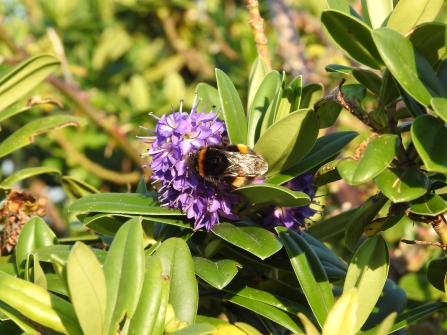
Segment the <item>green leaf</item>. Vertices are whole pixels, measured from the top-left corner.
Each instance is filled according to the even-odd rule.
[[[249,147],[253,147],[259,138],[261,133],[261,126],[265,115],[269,107],[272,103],[276,93],[280,87],[281,83],[281,75],[276,71],[270,71],[263,79],[250,105],[248,116],[247,144]]]
[[[173,333],[171,334],[178,335],[211,335],[216,333],[216,328],[213,326],[207,323],[196,323],[196,324],[188,326],[189,327],[184,328]]]
[[[445,126],[443,121],[431,115],[419,115],[414,121],[411,128],[411,134],[414,145],[425,166],[425,169],[429,171],[443,172],[447,172],[447,147],[445,144],[447,140],[447,129]]]
[[[301,102],[301,98],[303,90],[302,83],[303,85],[302,75],[298,76],[294,79],[292,81],[289,85],[288,87],[292,89],[294,97],[294,101],[291,108],[291,112],[293,112],[299,110],[299,107]]]
[[[432,98],[431,100],[431,104],[435,112],[443,121],[447,123],[447,99],[445,98]]]
[[[356,251],[349,266],[344,285],[344,291],[354,288],[358,288],[358,302],[359,306],[356,319],[356,324],[354,333],[357,333],[365,322],[372,311],[381,294],[386,281],[389,267],[389,255],[387,245],[383,237],[380,234],[366,240]]]
[[[311,202],[309,196],[305,193],[297,191],[293,191],[285,187],[272,184],[265,183],[263,184],[254,184],[238,188],[235,193],[244,197],[249,202],[257,204],[265,203],[277,206],[288,207],[298,207],[307,205]]]
[[[116,334],[116,329],[125,316],[131,318],[135,311],[143,284],[145,264],[145,258],[143,246],[143,239],[141,225],[141,218],[135,218],[128,221],[123,225],[115,236],[103,266],[107,287],[107,305],[104,324],[104,334]]]
[[[414,99],[395,79],[395,85],[401,97],[401,98],[411,115],[411,117],[418,117],[416,116],[427,114],[426,107],[425,107]]]
[[[220,102],[220,99],[218,90],[214,87],[208,84],[204,83],[199,83],[196,87],[196,91],[198,95],[199,98],[202,98],[207,107],[207,109],[211,109],[212,106],[215,106],[214,111],[215,113],[219,113],[222,109]]]
[[[372,36],[382,58],[388,68],[398,82],[414,99],[426,107],[430,106],[431,97],[446,96],[446,93],[435,73],[426,59],[417,51],[409,40],[405,38],[398,32],[392,29],[386,28],[380,28],[372,31]]]
[[[0,79],[0,110],[2,110],[26,95],[35,87],[40,83],[52,72],[59,67],[61,62],[60,59],[50,54],[40,54],[22,62],[13,68]]]
[[[147,259],[146,270],[142,289],[136,310],[130,321],[128,334],[152,334],[157,335],[162,334],[165,323],[166,310],[169,296],[170,278],[162,274],[163,270],[160,258],[152,256]],[[157,316],[155,317],[148,317],[148,315]]]
[[[250,111],[252,108],[252,104],[260,86],[265,77],[269,73],[265,62],[261,56],[258,56],[255,60],[252,66],[249,74],[248,85],[248,98],[247,111]],[[249,146],[254,146],[248,143]]]
[[[372,28],[377,28],[381,27],[386,20],[393,9],[393,0],[365,0],[367,7],[363,6],[363,0],[362,5],[363,13],[365,16],[365,11],[367,12]]]
[[[260,130],[260,136],[262,136],[267,130],[269,128],[274,124],[276,115],[280,105],[284,90],[285,80],[285,75],[284,75],[282,76],[281,77],[281,83],[276,91],[271,103],[270,104],[267,109],[263,118]]]
[[[77,242],[73,247],[69,256],[67,268],[67,273],[68,285],[70,292],[70,298],[83,331],[84,335],[95,335],[102,334],[106,305],[106,298],[107,298],[105,277],[100,264],[92,251],[83,243]]]
[[[314,176],[314,178],[313,182],[316,186],[321,187],[321,186],[326,185],[332,182],[337,181],[341,179],[341,177],[336,168],[336,167],[340,161],[341,160],[334,160],[327,163],[325,164],[320,167]]]
[[[5,308],[12,312],[17,311],[24,317],[26,323],[35,325],[34,321],[41,325],[55,330],[64,334],[77,335],[82,335],[83,333],[79,325],[73,306],[65,300],[48,292],[44,289],[34,284],[11,276],[0,277],[0,306],[3,312],[5,312]]]
[[[358,19],[362,21],[363,21],[363,19],[361,15],[356,12],[346,0],[327,0],[327,4],[330,9],[338,10],[339,11]]]
[[[74,177],[68,176],[63,176],[61,182],[62,187],[63,187],[65,192],[72,200],[76,200],[88,195],[101,193],[101,192],[91,185],[81,180]]]
[[[67,261],[69,256],[69,253],[72,247],[73,246],[67,245],[49,245],[34,249],[33,253],[39,254],[39,260],[46,262],[53,262],[52,255],[56,256],[62,260]],[[104,262],[107,255],[106,251],[98,249],[92,249],[92,250],[100,262],[100,264]]]
[[[38,175],[42,174],[49,173],[61,174],[61,172],[57,169],[49,167],[37,167],[33,168],[28,168],[17,171],[10,175],[8,177],[1,181],[0,186],[1,189],[7,189],[7,190],[11,189],[11,186],[19,181]]]
[[[429,63],[432,67],[440,60],[445,58],[446,54],[445,37],[446,28],[446,24],[439,22],[428,22],[417,26],[411,33],[408,37],[413,45],[422,55]]]
[[[443,4],[444,0],[400,0],[393,11],[387,23],[387,27],[395,30],[402,34],[404,34],[416,26],[425,22],[429,22],[435,19]]]
[[[310,110],[301,110],[290,114],[272,125],[260,138],[253,149],[262,156],[267,161],[269,168],[267,175],[273,175],[289,168],[301,160],[312,148],[318,135],[318,121],[315,114]]]
[[[275,122],[276,122],[286,116],[291,112],[296,110],[291,109],[295,101],[294,93],[292,89],[288,87],[284,89],[275,117]]]
[[[325,68],[326,72],[336,72],[349,75],[352,75],[353,68],[345,65],[335,64],[328,64],[330,65],[326,65]]]
[[[447,90],[447,58],[445,59],[443,59],[440,64],[437,71],[437,76],[441,83],[441,84],[446,92]],[[447,39],[447,32],[446,34],[446,41]],[[447,45],[446,48],[447,50]]]
[[[423,196],[417,199],[411,201],[409,211],[415,214],[427,216],[435,216],[441,214],[447,210],[447,202],[440,196],[433,193],[428,193]]]
[[[212,286],[220,290],[229,284],[236,275],[238,271],[238,268],[242,268],[242,266],[236,262],[232,260],[221,260],[214,262],[209,260],[205,258],[198,257],[194,257],[193,260],[195,273],[199,277]]]
[[[43,220],[39,217],[33,217],[25,224],[19,236],[16,252],[16,263],[19,275],[19,276],[23,278],[25,274],[26,261],[29,253],[30,253],[41,247],[58,244],[57,238],[53,232]]]
[[[347,248],[352,252],[354,252],[358,242],[364,231],[365,225],[371,222],[388,200],[386,197],[381,194],[370,197],[368,200],[367,200],[359,207],[356,210],[352,216],[347,224],[347,227],[345,231],[345,240]]]
[[[31,275],[32,280],[31,281],[37,285],[47,290],[47,282],[44,271],[43,270],[40,264],[38,255],[37,254],[30,254],[30,259],[32,255],[33,260],[32,277]]]
[[[381,192],[393,202],[395,203],[413,200],[423,195],[427,192],[429,185],[429,181],[426,175],[418,169],[387,168],[374,179]]]
[[[4,140],[0,145],[0,158],[12,152],[33,142],[34,141],[34,137],[50,130],[68,126],[83,126],[87,124],[86,120],[81,118],[69,115],[56,115],[52,116],[47,116],[28,123]]]
[[[386,68],[383,73],[382,84],[379,97],[380,97],[380,101],[382,102],[383,106],[386,106],[397,99],[398,99],[400,94],[396,85],[395,80],[389,70]]]
[[[445,292],[445,280],[447,269],[447,259],[446,257],[442,257],[432,260],[429,264],[427,270],[427,278],[432,285],[439,290]]]
[[[297,164],[281,173],[267,179],[267,182],[271,184],[282,184],[311,169],[329,159],[333,156],[336,155],[353,139],[358,136],[358,133],[353,131],[341,131],[328,134],[321,137],[316,140],[315,144],[307,155]]]
[[[320,83],[310,83],[312,84],[305,85],[302,89],[302,94],[299,109],[312,108],[313,108],[314,103],[323,96],[324,88],[322,84]]]
[[[169,303],[171,303],[176,313],[176,315],[180,320],[188,322],[190,325],[194,324],[197,312],[198,302],[198,286],[194,270],[193,262],[189,248],[185,241],[179,238],[171,238],[164,241],[156,251],[154,255],[161,258],[163,269],[163,275],[169,276],[171,281],[169,297]]]
[[[91,212],[98,212],[114,214],[145,215],[152,215],[161,216],[165,215],[172,216],[177,216],[184,215],[181,211],[172,209],[164,208],[158,206],[159,193],[149,193],[144,196],[137,194],[127,193],[104,193],[102,194],[95,194],[89,195],[77,200],[70,206],[69,211],[74,212],[86,213]]]
[[[330,285],[325,272],[321,263],[314,251],[309,245],[303,237],[296,232],[283,228],[276,228],[281,238],[291,262],[300,285],[320,326],[324,324],[328,314],[334,303],[334,299]]]
[[[353,334],[355,333],[354,329],[356,320],[356,316],[358,307],[358,295],[356,289],[352,289],[348,290],[344,290],[342,294],[332,308],[329,313],[326,321],[323,327],[323,334],[335,334],[339,335],[346,334]]]
[[[343,212],[339,214],[323,220],[317,222],[308,227],[307,232],[312,236],[321,241],[327,240],[344,232],[346,228],[349,221],[356,209],[350,209],[350,210]]]
[[[247,122],[242,103],[235,87],[231,80],[223,71],[216,69],[216,75],[217,85],[219,93],[221,106],[222,107],[228,135],[231,143],[242,144],[247,144]]]
[[[270,232],[262,228],[256,227],[237,227],[229,223],[224,222],[215,226],[211,230],[213,233],[226,241],[241,248],[250,253],[262,259],[264,259],[274,254],[282,248],[282,244],[278,240],[276,236]]]
[[[296,321],[287,313],[279,309],[261,302],[232,294],[228,294],[223,297],[224,300],[238,305],[248,309],[273,321],[295,333],[303,334],[301,329],[298,325]]]
[[[378,75],[371,71],[363,69],[358,68],[354,68],[352,72],[352,74],[357,81],[373,93],[379,96],[382,83],[382,79]],[[349,85],[344,85],[346,86],[343,86],[343,92],[347,87]],[[366,91],[362,99],[358,98],[361,102],[366,94]]]
[[[326,10],[322,12],[321,21],[326,29],[327,32],[345,53],[358,62],[375,69],[379,69],[383,66],[383,62],[379,53],[378,52],[371,35],[371,28],[361,21],[351,16],[336,10]]]
[[[389,134],[385,134],[374,138],[369,142],[359,158],[355,159],[350,157],[344,159],[337,165],[337,169],[343,179],[351,185],[358,185],[366,182],[378,175],[391,163],[398,151],[400,144],[400,140],[398,136]]]

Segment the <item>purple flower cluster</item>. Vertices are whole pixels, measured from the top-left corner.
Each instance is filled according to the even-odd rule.
[[[313,209],[308,205],[300,207],[282,207],[278,206],[274,208],[274,210],[265,217],[263,222],[267,229],[275,232],[274,228],[277,226],[283,226],[298,231],[305,226],[305,219],[308,219],[314,215],[318,211]],[[312,181],[313,176],[309,173],[305,173],[281,185],[295,191],[300,191],[305,193],[312,199],[315,197],[315,191],[310,187],[313,186]]]
[[[209,231],[214,225],[219,223],[219,216],[234,220],[239,218],[231,212],[231,205],[239,202],[239,198],[230,192],[229,187],[223,186],[217,189],[200,177],[189,171],[187,162],[189,153],[196,150],[200,147],[219,143],[227,131],[224,122],[217,119],[217,115],[213,112],[203,113],[206,106],[198,113],[199,102],[195,100],[190,114],[182,111],[182,102],[177,113],[174,108],[171,114],[160,117],[153,116],[158,120],[155,132],[148,129],[154,136],[139,137],[152,144],[147,154],[153,158],[150,166],[153,172],[152,178],[155,185],[159,186],[158,192],[162,193],[160,200],[164,206],[181,210],[190,218],[195,219],[194,228],[196,230],[204,227]]]

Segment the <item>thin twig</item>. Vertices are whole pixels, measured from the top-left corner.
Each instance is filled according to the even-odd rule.
[[[434,246],[439,247],[442,249],[443,249],[443,245],[439,242],[426,241],[414,240],[401,239],[400,241],[403,243],[407,244],[424,245]]]
[[[261,16],[259,10],[259,4],[257,0],[247,0],[247,7],[249,10],[250,16],[249,23],[252,29],[254,36],[254,40],[258,53],[263,59],[266,65],[269,72],[272,71],[272,66],[267,44],[267,39],[265,35],[264,28],[264,21]]]

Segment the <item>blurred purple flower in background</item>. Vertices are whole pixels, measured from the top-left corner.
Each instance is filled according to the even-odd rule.
[[[190,113],[182,111],[183,101],[181,101],[180,108],[177,113],[173,107],[172,114],[155,117],[158,121],[155,131],[144,128],[155,135],[140,137],[152,145],[146,154],[152,157],[151,167],[153,184],[159,186],[158,192],[162,193],[160,200],[164,206],[180,210],[187,214],[187,217],[195,219],[194,228],[196,230],[205,227],[208,231],[215,225],[219,223],[219,216],[234,220],[239,218],[231,212],[231,205],[239,202],[239,198],[230,192],[230,188],[224,185],[217,189],[203,179],[188,171],[188,166],[187,162],[189,153],[203,146],[220,143],[222,136],[225,136],[226,130],[224,122],[218,119],[214,112],[204,113],[205,105],[199,113],[198,109],[201,99],[196,104],[196,98]]]
[[[284,226],[299,232],[301,228],[305,228],[305,219],[308,219],[318,212],[317,210],[311,208],[310,205],[299,207],[282,207],[278,206],[274,207],[274,210],[265,217],[263,222],[265,227],[275,233],[274,227],[278,226]],[[306,193],[312,201],[315,195],[315,191],[311,187],[313,186],[312,182],[313,176],[309,173],[305,173],[281,185],[295,191],[300,191]]]

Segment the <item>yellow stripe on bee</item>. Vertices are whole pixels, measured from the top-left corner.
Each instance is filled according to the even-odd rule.
[[[201,176],[204,176],[204,166],[203,162],[205,154],[205,153],[207,149],[202,149],[198,154],[197,167],[198,171]]]
[[[246,177],[236,177],[232,183],[233,186],[236,187],[240,187],[244,185],[246,181]]]
[[[251,153],[250,152],[250,149],[245,145],[239,144],[237,146],[240,153],[247,154]]]

